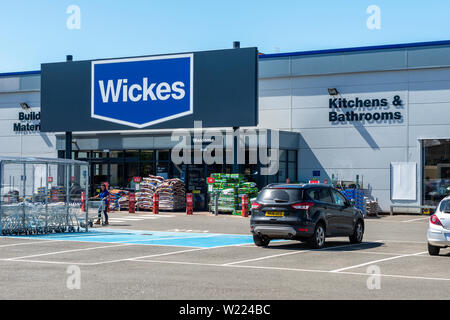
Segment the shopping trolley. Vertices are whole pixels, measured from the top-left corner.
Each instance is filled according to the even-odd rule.
[[[32,203],[22,202],[15,204],[2,205],[1,216],[2,235],[25,235],[54,233],[71,232],[79,232],[81,227],[80,222],[77,216],[80,211],[80,205],[76,203]]]
[[[88,206],[95,210],[89,211],[88,209],[88,223],[89,227],[94,227],[94,220],[100,219],[100,225],[104,226],[105,225],[104,220],[104,216],[103,212],[106,208],[106,204],[104,200],[94,201],[93,202],[92,200],[88,202]],[[101,213],[99,218],[98,215],[99,213]]]

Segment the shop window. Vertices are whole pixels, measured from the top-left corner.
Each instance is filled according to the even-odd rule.
[[[89,153],[88,152],[84,152],[78,151],[77,153],[77,157],[75,158],[80,159],[87,159],[89,157]]]
[[[423,204],[436,205],[446,196],[450,194],[450,139],[435,139],[431,140],[423,140],[423,158],[424,162],[423,173]]]
[[[169,151],[167,150],[158,150],[157,153],[158,161],[168,161],[169,159]]]
[[[99,159],[105,158],[107,157],[107,153],[105,152],[101,152],[95,151],[93,152],[92,153],[92,158]]]
[[[287,182],[286,181],[287,176],[286,173],[286,162],[282,161],[280,161],[279,164],[278,178],[278,182],[283,183]]]
[[[130,187],[133,179],[133,177],[139,176],[139,168],[138,163],[134,162],[130,162],[132,163],[126,163],[125,166],[125,183],[126,187]]]
[[[155,156],[155,151],[153,150],[141,150],[141,155],[140,157],[141,161],[153,161]]]
[[[291,183],[297,181],[297,167],[295,162],[289,162],[288,165],[288,177]]]
[[[141,171],[141,176],[146,177],[150,175],[155,175],[155,164],[150,162],[151,163],[144,162],[142,163],[141,164],[141,168],[140,173]]]
[[[279,158],[280,162],[285,162],[287,159],[287,150],[279,150]]]
[[[137,150],[126,150],[125,153],[125,158],[130,159],[128,158],[138,159],[139,157],[139,151]]]
[[[124,185],[123,182],[123,175],[124,165],[122,164],[110,164],[110,185],[113,187],[119,187],[119,188]]]
[[[288,161],[292,162],[296,162],[297,160],[297,151],[295,150],[289,150],[288,153]]]
[[[112,158],[123,158],[123,152],[121,151],[112,151],[109,153],[109,157]]]
[[[163,178],[168,179],[169,175],[169,163],[167,162],[158,162],[156,169],[156,173],[158,176],[162,176]]]

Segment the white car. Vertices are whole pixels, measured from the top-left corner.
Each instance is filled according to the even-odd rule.
[[[450,247],[450,195],[441,201],[437,207],[437,211],[430,217],[429,222],[429,226],[427,234],[428,246],[428,251],[430,255],[438,255],[441,248]]]

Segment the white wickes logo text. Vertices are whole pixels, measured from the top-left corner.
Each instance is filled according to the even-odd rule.
[[[120,97],[123,102],[128,102],[128,100],[135,102],[152,100],[153,101],[159,100],[164,101],[169,99],[180,100],[185,97],[184,83],[180,81],[173,82],[171,85],[167,82],[155,83],[149,83],[148,77],[144,77],[142,81],[142,85],[136,84],[128,85],[128,79],[118,79],[115,84],[115,80],[108,80],[105,89],[105,84],[103,80],[99,80],[98,83],[103,103],[109,103],[111,97],[113,104],[119,101]]]

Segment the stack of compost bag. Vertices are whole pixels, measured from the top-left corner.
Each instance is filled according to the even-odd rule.
[[[129,209],[129,200],[128,193],[124,194],[118,199],[119,209],[120,210],[124,210],[128,211]]]
[[[109,205],[109,211],[119,211],[121,208],[120,201],[121,198],[123,203],[123,199],[122,199],[125,195],[126,196],[128,200],[128,191],[118,189],[114,189],[109,191],[109,197],[108,195]],[[128,208],[128,204],[127,202],[127,206]]]
[[[176,178],[174,179],[169,179],[165,180],[160,184],[158,185],[156,190],[159,195],[159,208],[162,210],[180,210],[185,208],[186,199],[185,192],[185,186],[182,180]]]
[[[151,210],[153,207],[153,195],[157,188],[164,180],[164,178],[159,176],[155,176],[149,175],[151,176],[142,178],[142,182],[140,184],[140,191],[136,193],[136,208],[140,210]]]

